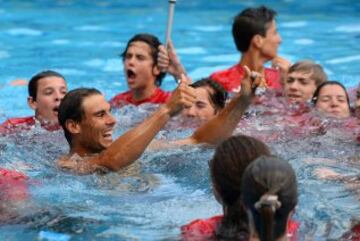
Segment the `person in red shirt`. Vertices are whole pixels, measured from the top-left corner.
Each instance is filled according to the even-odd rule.
[[[182,235],[182,240],[187,241],[216,240],[226,239],[229,240],[248,240],[250,231],[248,218],[244,208],[243,202],[241,197],[243,193],[242,182],[242,177],[245,170],[249,164],[262,155],[269,156],[270,151],[266,144],[255,138],[242,135],[237,136],[233,136],[226,140],[216,148],[214,156],[209,163],[213,190],[215,197],[222,205],[224,210],[223,215],[219,215],[208,219],[203,220],[199,219],[181,227]],[[293,229],[288,231],[294,233],[299,225],[295,221],[290,221],[289,224]]]
[[[282,40],[277,30],[275,18],[276,12],[273,10],[264,6],[261,6],[257,8],[248,8],[239,13],[235,18],[232,27],[232,32],[235,44],[238,51],[241,52],[241,58],[237,64],[225,70],[218,71],[210,75],[211,78],[223,85],[226,90],[230,92],[239,92],[241,80],[243,79],[244,74],[244,70],[243,66],[248,66],[252,72],[253,71],[261,75],[264,81],[269,88],[277,89],[281,88],[281,72],[287,73],[286,72],[290,64],[288,61],[278,56],[277,55],[278,48]],[[274,68],[265,68],[264,64],[272,59]]]
[[[146,33],[142,33],[134,36],[129,40],[125,49],[122,54],[125,76],[128,85],[129,91],[124,92],[117,95],[110,99],[111,106],[117,108],[127,104],[139,105],[145,103],[163,104],[168,101],[171,93],[164,91],[160,88],[162,80],[166,74],[159,71],[157,64],[158,48],[161,44],[157,37]]]
[[[34,116],[15,118],[10,118],[0,125],[0,133],[11,133],[18,130],[28,130],[37,123],[38,121],[43,128],[50,130],[55,130],[61,128],[58,124],[58,109],[61,101],[67,91],[67,86],[65,78],[60,74],[54,71],[48,70],[47,71],[43,71],[33,76],[28,83],[28,91],[29,95],[28,100],[28,104],[35,112]]]
[[[276,241],[297,240],[296,233],[289,233],[290,229],[296,228],[300,225],[295,223],[291,220],[291,214],[293,213],[298,201],[298,197],[297,182],[295,172],[288,162],[276,156],[262,156],[258,158],[247,167],[242,177],[242,183],[241,187],[243,192],[243,203],[248,215],[251,233],[248,241],[267,241],[272,240]]]

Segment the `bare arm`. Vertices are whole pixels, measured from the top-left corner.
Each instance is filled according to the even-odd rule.
[[[244,78],[241,84],[241,91],[236,97],[232,99],[220,113],[200,127],[196,130],[192,136],[187,139],[178,141],[177,144],[181,145],[185,144],[189,144],[204,143],[215,145],[221,142],[230,136],[231,136],[233,131],[236,127],[240,119],[249,105],[250,105],[254,90],[253,82],[250,77],[250,70],[245,66],[246,73]]]
[[[185,83],[181,83],[177,89],[173,93],[171,98],[168,103],[159,108],[156,112],[138,126],[130,130],[116,140],[104,151],[99,155],[89,160],[91,163],[106,167],[112,170],[117,170],[132,163],[140,157],[155,136],[168,121],[173,116],[180,112],[183,106],[190,106],[195,100],[195,96],[192,88],[187,86]]]

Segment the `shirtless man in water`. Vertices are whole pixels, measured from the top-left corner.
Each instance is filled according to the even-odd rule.
[[[110,105],[99,91],[95,89],[80,88],[69,92],[64,98],[59,109],[59,123],[63,127],[66,138],[70,146],[70,153],[58,159],[58,165],[62,168],[81,174],[88,174],[104,169],[116,171],[134,162],[139,158],[156,135],[169,120],[173,116],[181,112],[184,107],[191,106],[196,99],[193,88],[186,84],[187,78],[183,75],[181,79],[181,83],[173,93],[169,101],[138,126],[130,130],[113,141],[112,136],[113,131],[116,121],[110,111]],[[254,87],[250,78],[250,70],[246,69],[246,75],[242,82],[241,92],[217,115],[198,128],[189,138],[174,143],[180,145],[203,143],[216,145],[231,135],[241,117],[251,101],[253,93]]]

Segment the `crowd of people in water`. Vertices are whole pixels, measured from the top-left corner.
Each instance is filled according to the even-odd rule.
[[[163,46],[156,36],[148,33],[138,33],[130,39],[121,55],[126,79],[129,90],[112,97],[108,102],[100,91],[93,88],[79,88],[68,91],[66,79],[60,73],[50,70],[42,71],[32,77],[28,83],[28,104],[34,111],[34,116],[9,119],[0,125],[0,134],[6,135],[29,130],[37,125],[49,131],[62,129],[69,146],[69,152],[54,162],[61,170],[83,175],[94,173],[105,173],[119,170],[138,160],[147,148],[168,148],[184,145],[206,144],[215,147],[215,153],[209,164],[214,196],[223,208],[223,214],[207,219],[194,221],[181,227],[182,240],[277,240],[297,240],[297,234],[300,223],[292,218],[298,199],[296,175],[290,164],[285,160],[272,154],[268,146],[257,138],[243,135],[232,135],[250,105],[263,105],[267,108],[272,103],[269,98],[281,100],[284,105],[296,107],[297,116],[316,112],[305,124],[320,126],[322,118],[332,118],[341,121],[349,128],[356,126],[360,116],[360,88],[356,90],[355,102],[351,104],[347,89],[338,81],[329,80],[322,66],[311,60],[302,60],[292,64],[278,55],[278,48],[282,40],[277,30],[274,10],[264,6],[242,10],[233,20],[232,33],[236,47],[241,55],[239,62],[227,69],[218,71],[202,79],[194,81],[187,75],[185,67],[180,61],[171,42]],[[113,132],[116,122],[111,110],[131,104],[137,106],[144,103],[160,104],[158,109],[140,124],[113,140]],[[29,177],[15,170],[0,168],[0,202],[21,202],[31,198],[27,188]],[[154,139],[158,132],[176,115],[197,120],[199,125],[188,138],[164,142]],[[162,80],[166,74],[171,74],[178,83],[174,91],[168,92],[161,89]],[[348,240],[360,240],[360,224],[347,235]],[[304,119],[294,117],[293,121],[304,126]],[[332,173],[331,178],[344,178],[340,174]],[[264,66],[271,61],[271,67]],[[359,178],[351,180],[359,183]],[[5,207],[0,204],[0,212]],[[8,221],[0,218],[1,223]]]

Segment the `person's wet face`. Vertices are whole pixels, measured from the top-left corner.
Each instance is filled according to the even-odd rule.
[[[266,57],[269,61],[277,56],[278,48],[282,41],[282,40],[279,33],[278,33],[275,20],[274,20],[270,23],[268,23],[269,25],[266,32],[265,37],[262,37],[262,45],[261,49],[262,55]]]
[[[31,108],[35,110],[35,116],[38,120],[49,123],[53,124],[58,122],[58,110],[60,103],[64,96],[67,92],[67,87],[66,83],[64,79],[56,76],[52,76],[48,77],[45,77],[38,80],[37,86],[36,99],[33,99],[33,97],[28,97],[28,103]]]
[[[216,111],[213,105],[210,100],[211,91],[213,91],[209,88],[204,86],[205,87],[199,87],[195,88],[196,100],[194,104],[190,107],[184,108],[183,113],[186,117],[196,118],[202,121],[205,121],[215,116],[216,112]]]
[[[334,84],[330,84],[321,88],[321,89],[317,98],[318,98],[315,106],[316,109],[327,116],[331,117],[340,118],[345,118],[350,116],[350,111],[346,93],[342,87],[338,85]]]
[[[112,137],[113,131],[116,121],[114,117],[111,113],[110,105],[105,99],[103,95],[97,94],[96,95],[92,95],[85,98],[82,104],[82,108],[84,112],[84,116],[80,124],[81,131],[80,132],[80,138],[81,145],[91,153],[96,153],[100,152],[110,146],[113,141]]]
[[[289,101],[298,103],[305,102],[311,99],[317,87],[316,84],[315,80],[311,78],[312,73],[310,72],[296,72],[296,71],[288,74],[284,83],[284,92]]]
[[[125,74],[129,88],[133,90],[145,88],[149,85],[154,85],[157,77],[160,73],[159,69],[154,63],[150,46],[146,42],[136,41],[131,43],[124,57],[124,68]]]

